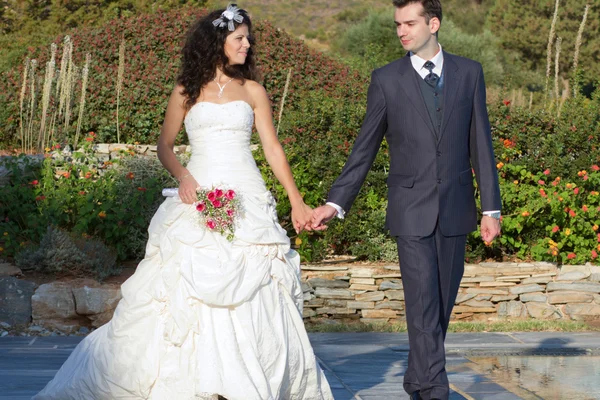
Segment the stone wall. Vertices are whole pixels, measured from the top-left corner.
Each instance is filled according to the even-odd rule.
[[[458,296],[453,310],[452,319],[469,321],[525,318],[579,320],[600,317],[600,266],[587,265],[558,267],[553,263],[537,262],[533,263],[483,263],[476,265],[466,265]],[[315,322],[326,318],[358,320],[367,323],[399,322],[405,320],[404,309],[404,295],[401,275],[397,266],[376,267],[349,265],[332,266],[304,266],[303,271],[303,286],[305,298],[304,318]]]
[[[578,320],[600,318],[600,266],[587,265],[558,267],[553,263],[485,263],[465,266],[465,273],[452,315],[452,320],[485,321],[505,319]],[[383,266],[358,265],[354,263],[343,265],[303,265],[302,282],[305,299],[304,308],[305,321],[317,322],[325,320],[358,321],[369,323],[401,322],[405,319],[404,293],[401,275],[397,265]],[[3,275],[20,275],[13,267],[3,265],[0,269],[0,322],[2,326],[23,324],[32,321],[37,327],[69,333],[80,332],[82,328],[91,328],[100,326],[109,320],[121,296],[119,286],[115,284],[100,284],[88,278],[48,283],[37,287],[24,279]]]

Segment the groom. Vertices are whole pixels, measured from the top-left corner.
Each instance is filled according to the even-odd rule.
[[[464,270],[466,235],[477,228],[477,211],[474,197],[473,170],[479,187],[482,207],[481,232],[483,241],[490,242],[500,233],[500,195],[487,110],[485,84],[481,65],[477,62],[444,52],[436,39],[442,18],[440,0],[394,0],[397,34],[407,55],[373,72],[368,92],[366,116],[348,161],[330,191],[327,204],[316,209],[313,215],[313,230],[326,229],[324,224],[336,216],[342,218],[352,205],[380,147],[384,136],[389,146],[390,164],[386,225],[397,244],[403,283],[410,348],[408,366],[404,376],[404,389],[415,399],[449,399],[449,385],[445,367],[444,341],[450,317]]]

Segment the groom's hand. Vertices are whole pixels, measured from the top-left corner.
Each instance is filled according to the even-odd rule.
[[[484,215],[481,220],[481,236],[484,242],[489,243],[493,241],[495,237],[497,237],[501,233],[500,220]]]
[[[327,229],[326,223],[333,219],[337,214],[337,210],[333,207],[329,205],[323,205],[313,210],[312,221],[312,226],[313,230],[320,231]]]

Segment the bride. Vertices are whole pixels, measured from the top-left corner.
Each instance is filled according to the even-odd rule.
[[[290,198],[294,228],[299,231],[309,224],[312,211],[304,202],[295,184],[283,150],[276,137],[269,100],[264,88],[255,81],[257,75],[252,48],[251,22],[246,12],[231,5],[199,20],[191,29],[183,50],[183,60],[178,82],[170,97],[158,145],[159,158],[167,170],[180,180],[178,196],[166,199],[151,221],[145,257],[132,277],[122,285],[122,298],[111,321],[93,332],[78,345],[53,379],[34,399],[144,399],[167,400],[210,399],[249,400],[310,400],[333,399],[329,386],[312,350],[302,320],[303,297],[299,277],[299,255],[290,248],[289,239],[277,220],[274,199],[266,187],[249,148],[253,123],[259,134],[267,161]],[[232,240],[199,224],[195,203],[197,188],[209,189],[222,185],[237,192],[241,210]],[[173,152],[173,145],[183,122],[193,151],[186,169],[179,163]]]

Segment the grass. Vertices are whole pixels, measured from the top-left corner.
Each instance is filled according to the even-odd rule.
[[[457,333],[482,332],[545,332],[549,331],[556,332],[575,332],[600,331],[600,327],[583,322],[573,321],[549,321],[527,320],[520,320],[518,321],[476,322],[454,322],[450,324],[448,332]],[[406,323],[370,324],[365,324],[360,322],[344,323],[307,323],[306,326],[308,332],[331,333],[354,332],[387,332],[394,333],[407,331]]]

